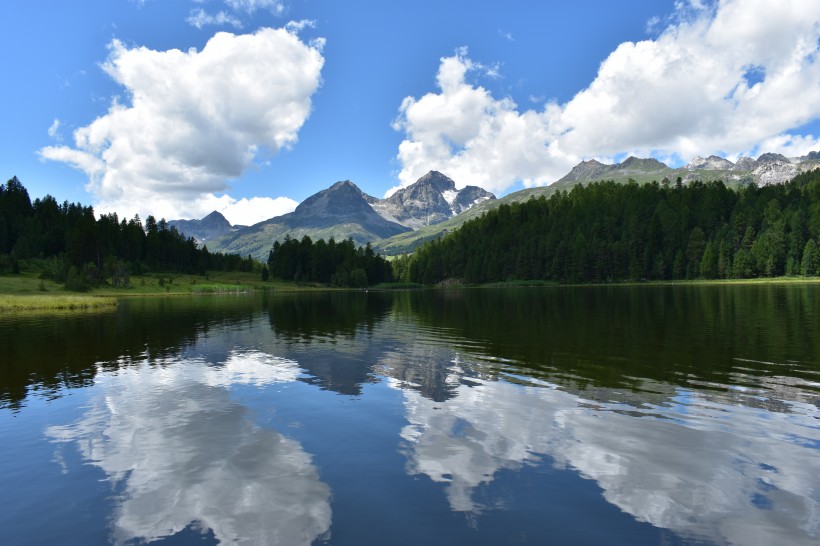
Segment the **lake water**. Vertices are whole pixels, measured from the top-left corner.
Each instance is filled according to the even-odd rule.
[[[7,545],[182,544],[669,544],[806,545],[820,542],[820,284],[701,287],[610,287],[235,296],[123,300],[109,313],[0,317],[0,541]]]

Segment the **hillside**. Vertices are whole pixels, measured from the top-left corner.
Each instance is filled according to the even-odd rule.
[[[411,256],[401,258],[393,264],[403,281],[433,284],[456,278],[469,284],[517,280],[532,280],[571,283],[653,280],[718,279],[810,275],[820,275],[820,253],[816,247],[820,236],[820,169],[800,174],[788,183],[730,189],[720,182],[696,182],[678,187],[671,185],[598,182],[547,198],[500,206],[441,239],[423,245]]]
[[[468,211],[436,225],[423,227],[417,230],[400,234],[376,243],[375,248],[384,255],[396,255],[412,252],[425,242],[454,231],[466,222],[502,205],[526,201],[532,198],[549,197],[557,191],[570,189],[579,184],[586,184],[594,181],[609,180],[622,184],[631,180],[641,184],[668,181],[671,185],[680,177],[683,184],[688,184],[695,180],[706,181],[722,180],[727,187],[739,188],[754,182],[760,186],[784,182],[803,172],[820,167],[820,152],[812,152],[803,157],[787,158],[779,154],[767,153],[761,154],[757,159],[742,157],[735,163],[717,156],[705,158],[696,157],[684,167],[672,168],[657,160],[630,157],[622,162],[609,165],[594,160],[582,161],[563,177],[549,186],[521,190],[498,199],[478,204]]]

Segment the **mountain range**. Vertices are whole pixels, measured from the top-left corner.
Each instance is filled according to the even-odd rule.
[[[379,199],[366,194],[351,181],[342,181],[305,199],[293,212],[266,220],[248,227],[222,226],[222,233],[214,237],[216,232],[207,232],[212,237],[208,240],[209,250],[247,255],[265,260],[274,240],[283,240],[286,235],[300,239],[306,235],[314,239],[335,237],[338,241],[351,238],[359,245],[378,242],[399,234],[447,220],[467,210],[478,203],[495,200],[494,195],[476,186],[470,186],[457,190],[453,180],[438,172],[431,171],[409,186],[396,191],[389,198]],[[170,225],[177,225],[178,230],[190,236],[195,232],[203,232],[194,221],[188,221],[189,233],[179,225],[181,221],[175,221]],[[219,213],[211,213],[207,219]]]
[[[470,185],[457,191],[454,181],[440,172],[431,171],[409,186],[398,190],[383,200],[365,194],[352,181],[342,181],[307,198],[293,212],[249,226],[233,226],[217,211],[200,220],[175,220],[168,223],[179,231],[209,245],[209,250],[253,256],[264,261],[274,241],[285,237],[300,238],[307,235],[314,239],[333,237],[338,240],[351,238],[359,245],[370,243],[381,254],[396,255],[411,251],[424,242],[456,229],[468,220],[504,203],[519,202],[542,196],[548,197],[557,191],[570,189],[574,185],[601,180],[672,183],[680,177],[681,182],[721,180],[728,186],[738,187],[752,183],[762,185],[785,182],[802,172],[820,167],[820,152],[812,152],[799,158],[788,158],[780,154],[765,153],[756,158],[742,157],[735,162],[713,155],[706,158],[696,157],[683,167],[672,168],[657,159],[630,157],[619,163],[605,164],[593,159],[581,162],[552,185],[514,192],[500,199],[479,187]]]

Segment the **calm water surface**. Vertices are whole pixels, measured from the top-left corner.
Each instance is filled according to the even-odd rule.
[[[818,544],[820,535],[820,285],[578,288],[276,295],[122,301],[114,313],[0,317],[0,531],[3,544],[581,544]]]

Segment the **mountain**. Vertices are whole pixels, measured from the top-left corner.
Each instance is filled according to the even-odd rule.
[[[763,153],[756,159],[741,156],[735,163],[717,156],[696,157],[684,167],[672,168],[653,158],[639,158],[632,156],[619,163],[608,165],[595,160],[582,161],[553,185],[522,190],[499,199],[475,185],[456,190],[454,181],[437,171],[431,171],[410,186],[400,189],[384,200],[366,194],[350,181],[340,182],[308,198],[293,212],[234,232],[209,242],[211,250],[249,254],[261,259],[265,258],[274,240],[282,240],[287,234],[296,239],[308,235],[313,239],[334,237],[338,240],[350,237],[358,244],[372,243],[374,248],[382,254],[395,255],[412,251],[421,244],[457,229],[467,221],[503,204],[550,196],[558,190],[567,191],[577,184],[603,180],[644,183],[673,181],[680,177],[681,182],[721,180],[728,186],[739,187],[750,183],[767,184],[783,182],[804,171],[820,167],[820,153],[812,152],[800,158],[787,158],[781,154]]]
[[[214,211],[199,220],[172,220],[168,222],[169,227],[174,227],[181,233],[188,237],[192,237],[200,243],[204,243],[230,233],[244,226],[232,226],[228,220],[219,212]]]
[[[494,195],[476,186],[469,186],[457,191],[454,181],[439,172],[431,171],[410,186],[398,190],[388,198],[380,199],[367,195],[351,181],[342,181],[307,198],[291,213],[276,217],[243,229],[237,230],[209,243],[209,250],[250,255],[265,260],[274,241],[283,240],[286,235],[300,239],[306,235],[314,239],[328,239],[333,237],[337,240],[351,238],[359,245],[374,243],[411,230],[445,221],[480,203],[496,200]]]
[[[622,162],[610,165],[601,163],[596,160],[583,161],[577,165],[566,175],[557,181],[558,184],[567,185],[568,183],[626,177],[660,173],[669,169],[665,164],[655,159],[643,159],[631,156]]]
[[[483,201],[496,199],[493,194],[476,186],[469,186],[457,191],[454,181],[438,171],[430,171],[410,186],[398,190],[386,199],[371,198],[370,204],[376,212],[386,219],[414,229],[429,225],[441,223]]]
[[[568,191],[577,184],[603,180],[612,180],[623,183],[633,180],[638,183],[660,182],[666,179],[671,182],[680,177],[684,184],[698,179],[703,181],[722,180],[729,187],[739,187],[753,182],[761,185],[784,182],[803,172],[820,167],[820,152],[811,152],[805,156],[798,158],[787,158],[780,154],[764,153],[757,160],[747,157],[741,157],[734,163],[721,157],[695,158],[682,168],[672,168],[654,159],[627,158],[624,162],[610,165],[594,160],[582,161],[556,182],[548,186],[525,189],[494,200],[481,202],[472,208],[439,224],[421,227],[412,232],[399,234],[375,244],[374,248],[383,254],[396,255],[412,251],[426,241],[432,240],[457,229],[466,222],[498,206],[540,197],[548,198],[558,190]]]
[[[735,168],[735,164],[728,160],[714,155],[712,155],[707,158],[703,158],[698,156],[691,160],[685,167],[688,170],[731,170]]]
[[[617,182],[625,182],[631,179],[639,183],[660,181],[665,178],[671,181],[680,177],[684,183],[694,180],[721,180],[728,186],[738,186],[754,182],[760,185],[786,182],[801,172],[820,167],[820,153],[812,152],[803,157],[790,158],[774,153],[763,153],[756,159],[741,156],[735,163],[719,156],[712,155],[707,158],[695,157],[684,167],[672,168],[657,160],[629,157],[621,163],[606,165],[594,160],[583,161],[577,165],[566,175],[557,181],[555,185],[569,187],[580,182],[590,182],[600,180],[613,180]]]
[[[267,220],[239,230],[214,241],[214,250],[245,255],[250,254],[256,258],[265,260],[274,241],[284,239],[286,235],[300,239],[306,235],[314,239],[328,239],[332,237],[338,240],[351,238],[360,246],[410,230],[410,228],[386,219],[377,213],[368,201],[374,199],[365,194],[351,181],[342,181],[307,198],[293,212]]]

